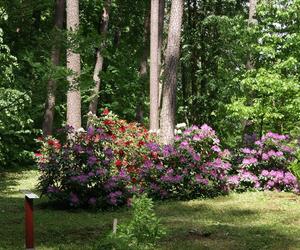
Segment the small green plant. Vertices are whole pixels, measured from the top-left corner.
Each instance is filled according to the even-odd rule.
[[[116,234],[112,233],[107,237],[107,241],[97,247],[97,249],[135,250],[139,250],[154,249],[159,239],[165,234],[165,230],[160,223],[160,221],[155,214],[153,210],[153,203],[152,199],[147,197],[145,194],[140,197],[134,197],[132,201],[133,215],[132,219],[129,223],[118,226]]]
[[[300,181],[300,150],[298,150],[295,154],[295,158],[296,158],[289,166],[289,168],[293,174],[297,177],[298,181]]]

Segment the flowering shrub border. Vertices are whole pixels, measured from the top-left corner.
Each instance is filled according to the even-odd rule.
[[[39,184],[40,191],[51,199],[57,200],[73,207],[83,207],[87,206],[104,208],[110,206],[118,206],[130,203],[131,197],[136,194],[145,193],[156,199],[188,199],[226,194],[230,190],[244,191],[250,189],[288,191],[299,192],[299,186],[296,178],[288,169],[288,165],[294,160],[294,150],[289,144],[289,140],[287,136],[269,132],[250,147],[241,149],[239,154],[236,158],[239,164],[233,167],[230,162],[232,157],[227,149],[222,149],[220,142],[214,130],[205,124],[200,127],[195,126],[185,129],[177,127],[174,145],[159,145],[156,135],[149,132],[144,128],[135,123],[127,123],[105,109],[100,117],[90,117],[90,127],[86,130],[75,131],[70,127],[60,130],[62,141],[51,137],[37,139],[41,144],[41,151],[35,155],[41,172]],[[71,133],[73,138],[67,139]]]

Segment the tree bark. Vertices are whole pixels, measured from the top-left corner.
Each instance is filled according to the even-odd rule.
[[[258,23],[257,22],[257,20],[255,18],[256,12],[257,0],[249,0],[249,14],[248,23],[249,25],[254,24]]]
[[[105,45],[105,40],[107,33],[109,21],[109,13],[111,4],[111,0],[106,0],[104,4],[101,20],[100,28],[99,32],[101,36],[101,42],[99,48],[97,48],[96,53],[96,59],[93,76],[94,84],[94,88],[92,94],[92,98],[89,105],[89,110],[92,114],[96,114],[97,112],[97,108],[98,104],[100,87],[101,79],[99,75],[101,72],[103,68],[103,63],[104,59],[102,54],[101,51],[104,47]]]
[[[257,2],[257,0],[249,0],[249,9],[248,26],[255,25],[256,25],[257,21],[255,18]],[[246,134],[250,134],[252,133],[253,123],[251,120],[246,119],[242,123],[244,127],[242,137],[242,144],[245,144],[245,136]],[[249,70],[253,70],[254,68],[254,62],[252,61],[252,57],[251,53],[249,53],[247,62],[246,63],[246,69]],[[249,104],[253,104],[252,103],[251,97],[249,101],[248,99]],[[250,98],[252,94],[250,92]]]
[[[47,96],[45,104],[45,110],[42,129],[43,130],[43,134],[44,136],[48,136],[52,134],[53,132],[53,126],[55,103],[56,84],[55,80],[51,79],[48,81],[47,90]],[[65,16],[65,0],[56,0],[55,12],[54,29],[58,29],[59,30],[63,29],[64,20]],[[58,66],[60,62],[60,50],[59,41],[56,41],[56,43],[52,48],[51,57],[51,61],[53,65]]]
[[[165,8],[165,0],[159,0],[159,24],[158,43],[158,60],[159,84],[159,111],[160,113],[162,102],[162,82],[161,80],[163,59],[162,56],[163,44],[164,26]]]
[[[249,0],[249,13],[248,22],[248,26],[254,25],[258,22],[257,21],[255,18],[257,2],[257,0]],[[254,68],[254,65],[252,61],[251,54],[249,54],[249,59],[247,61],[246,65],[246,69],[250,70]]]
[[[150,44],[150,130],[155,131],[159,130],[159,70],[158,53],[158,49],[159,19],[159,0],[151,0],[151,11]]]
[[[174,140],[175,117],[176,107],[176,98],[177,76],[177,70],[180,54],[180,45],[181,31],[183,11],[183,0],[172,0],[168,36],[167,49],[166,51],[165,64],[164,81],[162,93],[162,107],[160,119],[161,130],[160,133],[160,139],[163,144],[173,144]]]
[[[69,89],[67,93],[67,124],[72,127],[76,130],[81,128],[81,96],[79,88],[78,78],[80,74],[80,54],[76,53],[70,47],[67,51],[67,68],[71,70],[72,74],[68,77],[69,85]],[[66,12],[67,14],[67,30],[70,32],[76,32],[79,26],[79,0],[67,0]]]
[[[148,71],[147,67],[148,63],[149,53],[149,42],[148,42],[150,34],[150,12],[151,11],[147,10],[145,15],[144,22],[144,46],[143,51],[140,62],[139,74],[140,82],[143,86],[146,80]],[[143,114],[144,114],[142,102],[143,96],[142,94],[141,97],[138,97],[137,105],[136,110],[136,115],[135,119],[138,123],[143,124]]]

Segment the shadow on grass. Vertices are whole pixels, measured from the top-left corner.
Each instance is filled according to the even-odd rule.
[[[162,222],[167,228],[168,234],[162,241],[159,249],[205,249],[220,250],[218,249],[243,250],[270,249],[274,250],[291,249],[299,249],[300,243],[297,237],[293,234],[285,233],[272,225],[263,223],[254,226],[247,223],[250,221],[258,219],[264,214],[259,214],[257,210],[243,209],[233,209],[228,207],[216,208],[202,203],[191,206],[183,202],[168,202],[161,204],[156,208],[157,213],[162,220]],[[112,212],[100,212],[81,210],[54,210],[49,206],[45,205],[45,199],[35,201],[35,223],[36,245],[38,249],[92,249],[107,233],[111,231],[113,218],[118,218],[119,222],[123,223],[130,218],[130,211],[123,209]],[[13,249],[15,250],[24,248],[24,199],[18,198],[0,197],[0,249]]]
[[[274,250],[291,249],[300,249],[300,244],[295,226],[292,230],[290,225],[280,225],[274,224],[270,221],[263,220],[264,212],[255,208],[250,209],[246,205],[234,207],[230,201],[235,198],[226,196],[215,199],[209,199],[187,202],[176,201],[156,203],[156,212],[167,229],[168,235],[162,240],[160,249],[172,249],[176,250],[187,249],[206,249],[217,250],[221,249],[242,250],[270,249]],[[43,197],[34,203],[35,213],[35,229],[37,249],[92,249],[112,228],[112,220],[117,217],[120,223],[128,221],[130,217],[130,211],[125,208],[114,211],[77,210],[66,210],[64,206],[53,203]],[[16,187],[24,170],[0,173],[0,249],[24,249],[24,197],[8,197],[16,192]],[[274,213],[274,217],[280,215],[269,209],[269,213]],[[292,214],[289,218],[293,221]]]
[[[11,188],[17,185],[17,177],[15,176],[10,175],[6,172],[0,172],[0,192],[8,192],[12,189]]]
[[[37,168],[33,166],[27,166],[29,167],[11,168],[6,170],[0,169],[0,194],[3,193],[11,193],[9,194],[17,193],[12,191],[14,188],[14,187],[18,186],[18,181],[23,178],[24,178],[23,175],[30,171],[35,170],[37,170]]]
[[[296,233],[287,231],[288,227],[281,227],[281,225],[273,225],[272,222],[260,221],[264,216],[263,212],[255,209],[224,207],[217,207],[205,204],[201,202],[194,205],[182,202],[172,203],[159,207],[158,212],[162,217],[164,223],[167,227],[169,232],[168,236],[162,242],[163,249],[208,249],[249,250],[268,249],[272,250],[293,249],[300,249],[300,242]]]
[[[172,249],[176,250],[185,249],[209,249],[214,250],[218,249],[239,250],[249,250],[268,249],[272,250],[295,249],[299,249],[299,241],[295,238],[280,232],[268,226],[255,226],[249,227],[246,225],[225,225],[220,223],[216,225],[203,225],[198,228],[186,229],[182,229],[173,233],[172,236],[167,237],[162,243],[167,249]]]
[[[51,206],[47,206],[45,200],[34,200],[34,213],[35,227],[36,245],[37,249],[91,249],[104,237],[112,230],[112,224],[113,218],[118,218],[120,222],[127,221],[130,216],[128,210],[109,212],[100,212],[89,210],[62,210],[52,209]],[[24,199],[20,198],[0,196],[0,249],[10,249],[15,250],[20,249],[24,249]]]

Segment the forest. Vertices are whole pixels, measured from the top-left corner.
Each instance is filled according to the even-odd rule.
[[[12,191],[24,184],[42,195],[38,212],[44,214],[43,221],[56,212],[47,206],[53,203],[66,213],[70,210],[83,209],[77,216],[82,216],[90,209],[98,211],[121,211],[119,216],[128,220],[128,211],[123,212],[124,206],[133,207],[133,219],[116,234],[109,234],[101,244],[95,237],[86,249],[183,249],[189,246],[185,241],[177,246],[167,244],[168,237],[174,237],[179,242],[178,232],[183,229],[195,242],[191,249],[200,249],[208,244],[211,249],[222,249],[209,242],[197,244],[211,236],[216,238],[227,230],[198,221],[205,232],[189,228],[193,222],[189,221],[180,228],[168,224],[172,218],[162,212],[164,229],[153,211],[182,209],[192,216],[188,203],[195,202],[195,206],[214,207],[216,217],[220,215],[220,206],[213,200],[228,196],[223,209],[230,211],[235,201],[241,214],[249,208],[243,206],[254,201],[261,210],[268,208],[273,197],[279,205],[291,200],[292,215],[299,219],[300,215],[293,206],[299,204],[300,180],[300,0],[27,0],[0,0],[0,205],[9,201],[16,205]],[[288,227],[286,238],[277,242],[253,241],[247,231],[229,228],[231,240],[222,242],[224,249],[246,249],[243,243],[249,244],[249,249],[282,249],[289,241],[292,250],[300,246],[295,235],[300,225],[285,225],[275,230],[284,235],[284,226]],[[54,248],[48,248],[52,243],[45,239],[41,228],[39,239],[45,242],[46,249],[68,249],[63,241],[57,242]],[[273,225],[268,221],[261,221],[268,229],[255,225],[267,239]],[[80,249],[76,242],[79,236],[75,233],[70,249]],[[225,220],[236,220],[237,214],[226,212]],[[18,249],[12,243],[3,241],[4,249]],[[210,209],[200,208],[209,217],[214,217]],[[280,219],[287,215],[281,214],[270,218]],[[245,214],[245,224],[252,214]],[[277,192],[287,193],[286,196],[277,196]],[[66,225],[61,225],[59,230],[64,230]],[[237,241],[242,236],[246,241]]]
[[[196,124],[208,124],[216,130],[225,146],[232,148],[242,145],[245,135],[255,135],[259,137],[267,131],[282,133],[297,133],[299,125],[299,72],[298,67],[299,51],[299,1],[263,1],[259,4],[254,1],[201,1],[193,0],[176,3],[172,14],[171,1],[164,1],[151,16],[157,26],[151,28],[152,36],[150,52],[150,1],[111,1],[83,0],[70,7],[70,16],[65,16],[65,1],[10,1],[2,0],[0,12],[1,36],[0,128],[1,140],[0,147],[1,165],[13,166],[28,160],[35,146],[34,139],[43,132],[47,136],[66,124],[86,128],[89,112],[95,114],[105,107],[129,121],[136,121],[153,130],[161,129],[164,134],[170,134],[177,123]]]

